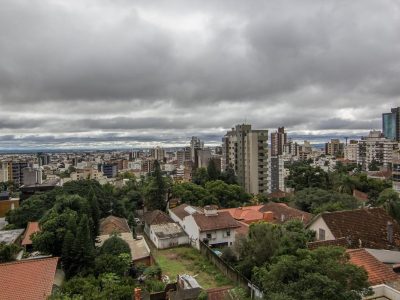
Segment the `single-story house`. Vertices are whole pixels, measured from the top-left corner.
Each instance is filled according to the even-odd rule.
[[[178,223],[174,222],[171,217],[159,210],[154,210],[156,211],[149,212],[144,215],[145,226],[144,230],[147,235],[157,248],[158,249],[164,249],[174,247],[176,246],[189,244],[189,238],[188,236]]]

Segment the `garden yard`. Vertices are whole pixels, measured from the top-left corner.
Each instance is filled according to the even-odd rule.
[[[152,250],[153,256],[161,268],[163,274],[169,276],[170,280],[174,281],[178,274],[188,274],[194,276],[200,285],[205,289],[220,287],[230,285],[233,283],[228,279],[211,263],[203,256],[201,254],[198,250],[191,247],[179,247],[165,250]]]

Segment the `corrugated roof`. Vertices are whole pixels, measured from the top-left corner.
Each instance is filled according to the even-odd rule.
[[[43,300],[50,296],[52,291],[56,269],[58,261],[57,257],[50,258],[29,260],[24,260],[8,263],[0,264],[0,299],[37,300]]]

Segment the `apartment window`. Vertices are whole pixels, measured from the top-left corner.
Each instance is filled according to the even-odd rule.
[[[319,240],[325,240],[325,230],[320,228],[319,231]]]

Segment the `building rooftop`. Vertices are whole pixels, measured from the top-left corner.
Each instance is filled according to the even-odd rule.
[[[4,243],[9,244],[15,243],[15,242],[23,233],[25,229],[16,229],[12,230],[4,230],[0,231],[0,243]]]
[[[40,231],[39,224],[38,222],[28,222],[24,237],[21,243],[22,246],[30,245],[32,244],[31,235],[35,233]]]
[[[382,208],[365,208],[361,209],[333,212],[326,212],[321,214],[314,219],[315,221],[320,215],[323,219],[333,235],[337,239],[343,237],[348,238],[353,246],[359,246],[378,249],[390,249],[396,246],[400,246],[400,225]],[[393,227],[393,239],[391,243],[388,239],[388,223],[391,223]]]
[[[208,215],[197,213],[196,213],[192,215],[194,219],[200,230],[201,231],[208,231],[224,229],[230,229],[239,228],[240,226],[236,220],[231,216],[229,212],[219,212],[218,214],[214,215]]]
[[[264,215],[263,212],[258,211],[264,206],[262,205],[259,205],[255,206],[250,206],[235,208],[223,209],[219,210],[220,212],[224,211],[229,212],[232,217],[237,220],[240,221],[247,223],[251,223],[259,221],[264,219]]]
[[[172,238],[176,237],[185,236],[186,234],[183,230],[178,224],[174,223],[164,223],[162,224],[156,224],[151,226],[151,229],[157,237],[161,239]]]
[[[174,223],[174,221],[165,213],[159,210],[153,210],[155,211],[147,212],[145,213],[143,218],[146,224],[151,225],[169,223]]]
[[[360,267],[362,267],[367,271],[368,275],[368,279],[371,285],[375,285],[390,282],[399,280],[399,275],[394,272],[390,267],[384,264],[378,260],[366,250],[362,248],[363,249],[357,249],[347,250],[348,255],[349,253],[351,263]]]
[[[126,219],[117,217],[112,215],[105,218],[101,219],[99,223],[100,223],[99,229],[100,235],[109,235],[115,232],[117,233],[130,232],[132,232],[131,231]]]
[[[284,223],[290,220],[296,219],[300,220],[305,224],[309,222],[311,220],[312,216],[311,214],[289,206],[285,203],[281,203],[272,202],[265,204],[261,209],[260,207],[260,212],[272,212],[274,217],[274,222],[279,223]]]
[[[36,300],[43,300],[50,296],[52,291],[58,261],[57,257],[50,258],[29,260],[24,260],[13,262],[0,264],[0,280],[1,284],[0,293],[0,299]]]

